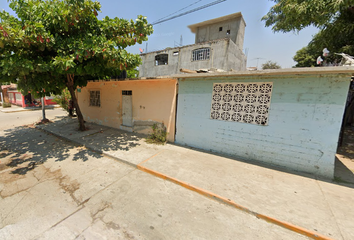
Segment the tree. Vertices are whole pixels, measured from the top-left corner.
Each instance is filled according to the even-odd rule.
[[[280,69],[281,67],[275,62],[268,60],[270,61],[265,62],[267,63],[262,64],[262,68],[263,70],[266,69]]]
[[[303,1],[295,0],[272,0],[276,3],[262,19],[264,20],[267,27],[272,26],[273,31],[278,32],[300,31],[304,28],[312,25],[321,29],[325,28],[337,20],[343,12],[349,11],[353,11],[353,7],[351,7],[354,1],[348,0],[343,0],[339,1],[335,0],[301,0]]]
[[[80,125],[80,130],[85,130],[84,121],[75,94],[75,88],[86,86],[87,80],[102,79],[115,75],[122,70],[132,70],[142,62],[138,54],[130,54],[124,48],[147,40],[147,36],[153,33],[152,25],[147,23],[146,17],[140,16],[135,21],[116,18],[112,19],[108,17],[98,20],[97,16],[100,9],[100,3],[89,0],[52,0],[48,1],[34,0],[9,0],[9,6],[15,11],[17,18],[4,11],[0,12],[0,77],[3,81],[11,79],[17,79],[19,88],[25,93],[29,91],[34,92],[41,96],[51,93],[58,94],[67,86],[74,104]]]
[[[315,0],[309,1],[287,0],[274,0],[276,3],[262,19],[266,26],[272,26],[273,31],[280,32],[299,31],[306,27],[311,25],[319,28],[319,32],[314,37],[307,47],[307,54],[303,48],[295,55],[294,60],[298,58],[301,62],[296,66],[311,66],[315,64],[315,59],[311,65],[308,61],[312,58],[316,58],[322,54],[322,49],[327,48],[333,53],[339,52],[344,52],[350,55],[354,55],[354,7],[352,7],[353,1],[347,0],[338,1],[334,0]],[[326,59],[331,62],[339,61],[341,57],[333,54]]]
[[[292,59],[298,63],[294,66],[297,67],[313,67],[316,65],[316,61],[317,57],[315,57],[320,55],[313,53],[315,52],[311,52],[310,48],[307,46],[297,51],[295,56]]]

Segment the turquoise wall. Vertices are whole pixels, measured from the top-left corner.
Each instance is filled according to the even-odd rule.
[[[255,160],[288,168],[293,170],[311,173],[333,179],[335,154],[351,75],[345,74],[332,74],[318,75],[250,76],[211,77],[179,79],[179,88],[176,131],[176,143],[234,156],[247,160]],[[245,123],[231,122],[210,119],[213,83],[228,83],[231,82],[273,82],[273,88],[269,114],[269,126],[264,126]]]

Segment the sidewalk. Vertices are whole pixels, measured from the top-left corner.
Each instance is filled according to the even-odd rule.
[[[303,230],[302,234],[314,238],[319,235],[318,239],[354,239],[354,210],[353,206],[354,200],[354,184],[336,183],[329,181],[317,180],[303,174],[296,174],[239,161],[210,153],[171,144],[161,145],[154,145],[145,143],[143,136],[95,124],[86,123],[88,130],[84,132],[78,131],[77,119],[65,119],[49,124],[35,126],[38,128],[115,159],[161,178],[168,180],[205,196],[239,209],[263,219],[294,231]]]
[[[4,109],[1,105],[0,107],[0,111],[6,113],[12,113],[16,112],[29,111],[42,110],[42,108],[40,107],[27,107],[23,108],[12,104],[11,107],[5,108]],[[57,108],[61,107],[58,105],[47,105],[46,104],[45,109],[50,109]]]

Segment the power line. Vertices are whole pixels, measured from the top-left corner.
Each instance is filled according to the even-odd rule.
[[[160,21],[168,17],[172,16],[172,15],[177,13],[183,10],[188,8],[189,7],[194,5],[203,0],[199,0],[195,2],[177,11],[166,16],[155,21],[156,22]]]
[[[227,0],[218,0],[213,2],[202,6],[188,11],[171,17],[163,20],[157,21],[155,21],[155,22],[151,24],[154,25],[171,20],[188,14],[191,13],[195,12],[208,7],[218,4],[222,2],[224,2]]]

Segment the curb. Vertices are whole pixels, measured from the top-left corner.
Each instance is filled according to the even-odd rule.
[[[19,112],[30,111],[34,111],[43,110],[40,108],[20,108],[22,109],[18,109],[10,110],[12,109],[6,110],[0,110],[1,112],[8,113],[14,113]],[[45,110],[50,110],[58,108],[60,108],[60,106],[55,106],[53,107],[46,107]]]
[[[313,239],[320,240],[334,240],[328,237],[306,229],[299,226],[294,225],[290,223],[283,221],[261,214],[260,214],[238,204],[231,200],[218,195],[198,187],[189,184],[172,177],[163,174],[153,170],[149,169],[138,164],[137,167],[140,170],[155,176],[162,179],[167,180],[171,182],[181,186],[189,190],[193,191],[211,199],[215,200],[219,202],[230,206],[247,213],[252,215],[258,218],[292,231]]]
[[[289,230],[310,238],[318,240],[334,240],[326,236],[290,223],[273,218],[253,211],[247,208],[242,206],[231,200],[218,195],[211,192],[198,187],[194,186],[182,181],[164,174],[145,167],[141,165],[151,159],[160,154],[161,152],[158,153],[145,160],[137,165],[109,154],[103,152],[103,151],[83,144],[78,141],[68,138],[41,128],[36,126],[36,129],[38,129],[56,136],[59,138],[72,142],[80,146],[83,146],[92,151],[101,154],[106,157],[116,160],[129,165],[142,171],[164,180],[166,180],[181,186],[189,190],[193,191],[206,197],[217,201],[223,204],[225,204],[252,215],[269,223],[271,223]]]

